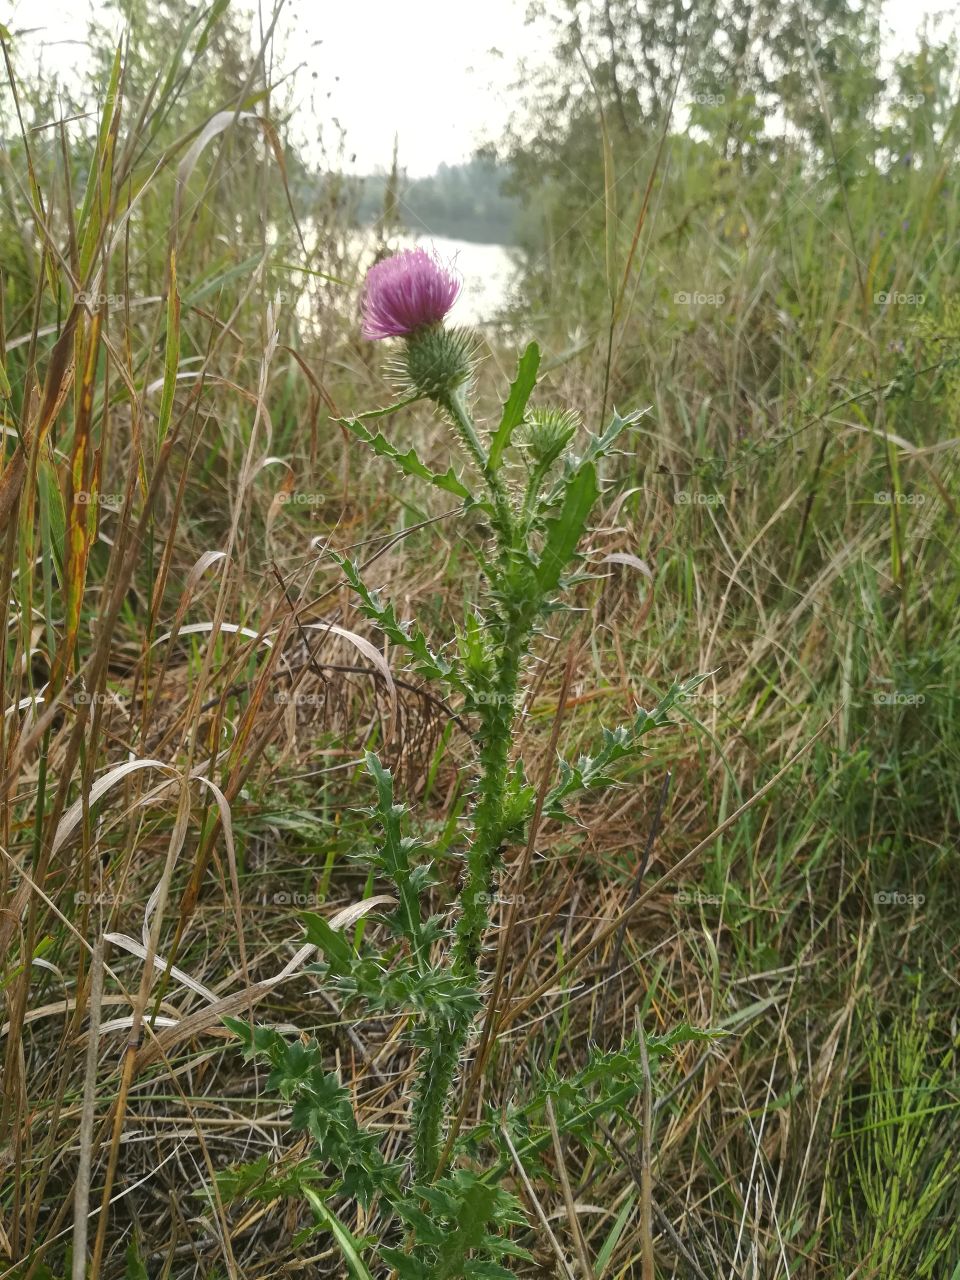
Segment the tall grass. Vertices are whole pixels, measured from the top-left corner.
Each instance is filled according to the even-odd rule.
[[[747,172],[685,136],[633,153],[614,138],[590,214],[574,226],[555,208],[549,252],[527,264],[527,307],[504,323],[504,338],[540,337],[549,386],[596,427],[602,406],[651,407],[589,544],[600,577],[580,625],[544,639],[518,745],[542,771],[661,693],[673,672],[713,671],[685,717],[619,791],[583,801],[591,830],[546,823],[530,857],[507,868],[490,971],[501,982],[497,1013],[461,1101],[464,1115],[505,1114],[530,1078],[583,1068],[592,1044],[684,1023],[726,1031],[715,1044],[682,1048],[630,1113],[603,1116],[604,1144],[551,1138],[514,1182],[533,1226],[516,1231],[545,1275],[564,1260],[595,1276],[657,1276],[958,1277],[955,1003],[958,792],[957,360],[955,102],[936,102],[941,127],[919,128],[911,168],[864,152],[814,171],[801,153]],[[423,503],[356,452],[332,420],[391,395],[384,373],[356,336],[356,262],[342,178],[307,183],[272,108],[268,47],[240,51],[219,5],[196,9],[166,45],[112,50],[91,117],[61,122],[8,39],[2,180],[3,451],[0,478],[0,798],[0,1277],[345,1274],[347,1243],[292,1201],[231,1199],[259,1157],[280,1173],[298,1164],[275,1099],[240,1068],[221,1019],[227,1015],[313,1032],[366,1122],[390,1135],[405,1121],[411,1052],[389,1020],[347,1021],[326,989],[301,971],[299,907],[329,915],[379,892],[350,856],[372,839],[360,777],[365,748],[377,748],[431,825],[439,855],[438,912],[455,897],[454,828],[465,805],[466,725],[408,681],[391,706],[383,674],[391,648],[354,610],[328,546],[357,560],[427,630],[477,570],[452,502]],[[438,426],[420,408],[399,414],[395,428],[446,467]],[[335,1206],[355,1239],[378,1239],[390,1224],[348,1201]],[[480,382],[507,366],[494,337]]]

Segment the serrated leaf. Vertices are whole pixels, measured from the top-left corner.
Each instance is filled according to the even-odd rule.
[[[651,712],[639,709],[631,723],[611,730],[602,729],[600,748],[595,755],[581,755],[573,764],[560,760],[558,783],[547,793],[543,813],[558,820],[564,818],[563,801],[574,795],[613,784],[617,780],[608,771],[612,765],[639,751],[645,734],[649,731],[670,724],[669,712],[683,696],[688,695],[709,676],[702,675],[683,682],[675,682]]]
[[[536,384],[541,355],[539,347],[535,342],[531,342],[520,359],[516,377],[512,383],[508,398],[504,405],[500,423],[491,441],[488,457],[488,469],[493,472],[499,467],[503,454],[510,443],[513,432],[522,423],[528,400]]]
[[[489,1142],[501,1150],[500,1161],[486,1165],[484,1179],[491,1182],[512,1166],[513,1158],[502,1139],[502,1129],[505,1124],[526,1167],[533,1173],[539,1169],[538,1154],[552,1146],[551,1130],[544,1124],[537,1124],[549,1098],[553,1103],[559,1130],[603,1151],[604,1145],[597,1137],[598,1122],[609,1123],[610,1116],[619,1115],[629,1122],[633,1100],[644,1090],[648,1069],[679,1045],[691,1041],[710,1041],[723,1033],[718,1030],[695,1028],[683,1023],[663,1036],[646,1036],[643,1048],[635,1035],[616,1050],[593,1049],[583,1069],[566,1077],[549,1068],[543,1072],[526,1101],[506,1107],[506,1112],[487,1106],[484,1119],[458,1140],[460,1149],[474,1153]]]
[[[512,1194],[494,1182],[461,1168],[448,1173],[431,1185],[417,1184],[409,1188],[409,1195],[398,1200],[394,1207],[415,1240],[411,1276],[419,1275],[417,1265],[433,1280],[461,1280],[465,1276],[500,1276],[503,1270],[483,1270],[484,1266],[498,1268],[500,1259],[506,1255],[529,1258],[529,1254],[512,1243],[503,1232],[507,1227],[528,1225],[520,1203]]]
[[[378,794],[377,815],[385,838],[377,852],[375,861],[390,877],[397,889],[400,900],[399,909],[391,919],[400,933],[407,938],[416,957],[420,960],[425,953],[422,931],[422,915],[416,880],[410,864],[410,852],[424,848],[418,841],[404,840],[401,822],[404,807],[394,804],[393,775],[383,767],[375,753],[369,752],[365,756],[366,767],[375,779]]]
[[[343,418],[333,419],[338,424],[352,429],[353,423],[379,419],[387,416],[418,401],[422,398],[419,393],[414,393],[390,405],[356,414],[351,419]]]
[[[573,558],[582,537],[587,521],[599,494],[595,467],[590,461],[580,465],[572,477],[567,480],[559,512],[546,522],[546,538],[536,566],[537,581],[544,596],[551,594],[557,587],[564,571]]]
[[[595,462],[606,456],[611,450],[623,431],[636,425],[646,413],[647,409],[633,411],[623,418],[615,409],[612,418],[606,429],[599,435],[590,435],[586,449],[582,457],[581,462]]]
[[[374,434],[367,430],[359,419],[339,419],[343,426],[369,446],[377,455],[391,460],[404,474],[424,480],[432,486],[469,502],[473,502],[473,494],[459,478],[451,467],[444,473],[435,472],[422,461],[413,446],[404,454],[380,432]]]
[[[244,1057],[258,1056],[271,1057],[283,1050],[285,1043],[282,1036],[271,1027],[260,1025],[251,1025],[239,1019],[225,1015],[220,1021],[240,1039],[244,1047]]]
[[[393,644],[409,654],[413,671],[425,679],[443,682],[461,692],[466,692],[463,681],[454,671],[451,664],[432,652],[422,631],[415,626],[399,623],[392,603],[383,603],[377,594],[366,586],[356,565],[346,557],[331,552],[358,598],[359,607],[366,617],[375,622]]]
[[[218,1195],[222,1202],[226,1204],[242,1196],[246,1197],[267,1178],[270,1165],[270,1154],[265,1154],[254,1161],[228,1167],[215,1173]]]
[[[396,1272],[397,1280],[433,1280],[434,1273],[430,1267],[414,1257],[408,1254],[402,1249],[389,1246],[381,1246],[378,1251],[379,1256]]]
[[[499,1264],[488,1260],[468,1260],[464,1265],[462,1274],[468,1280],[515,1280],[514,1274]]]

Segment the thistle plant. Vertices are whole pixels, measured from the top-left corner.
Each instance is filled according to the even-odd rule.
[[[569,606],[570,591],[585,578],[581,544],[602,490],[599,468],[638,416],[616,414],[600,436],[582,432],[576,414],[531,404],[541,355],[535,343],[526,347],[494,432],[482,434],[470,409],[475,344],[472,335],[444,323],[461,287],[454,273],[421,248],[381,261],[368,274],[363,300],[363,336],[400,344],[394,366],[404,394],[398,404],[344,421],[351,434],[410,479],[456,496],[491,542],[476,555],[482,584],[478,600],[465,603],[462,626],[448,642],[435,649],[417,625],[401,621],[347,557],[337,557],[362,613],[382,632],[416,677],[435,686],[475,728],[472,795],[458,834],[462,868],[453,920],[427,914],[427,894],[438,878],[428,841],[408,833],[408,811],[395,801],[392,776],[372,752],[366,759],[377,797],[374,813],[382,835],[368,861],[392,886],[395,909],[381,920],[390,941],[385,951],[359,950],[321,916],[307,916],[305,930],[323,958],[312,968],[347,1002],[407,1018],[416,1052],[408,1160],[388,1165],[374,1137],[356,1123],[347,1093],[323,1068],[318,1046],[288,1045],[274,1031],[231,1023],[250,1051],[269,1059],[273,1083],[294,1105],[293,1122],[315,1138],[313,1173],[331,1164],[339,1170],[338,1190],[367,1200],[380,1194],[407,1226],[404,1246],[380,1250],[401,1277],[512,1274],[501,1265],[504,1255],[519,1252],[506,1238],[510,1224],[523,1221],[517,1202],[498,1183],[507,1169],[500,1130],[492,1121],[457,1134],[448,1127],[457,1102],[458,1072],[486,997],[484,951],[497,887],[507,851],[527,838],[537,799],[521,759],[512,759],[531,648],[547,617]],[[591,1140],[588,1119],[607,1108],[617,1112],[643,1084],[642,1059],[653,1061],[679,1040],[702,1034],[683,1027],[671,1037],[632,1042],[607,1055],[595,1053],[576,1082],[546,1078],[519,1111],[525,1161],[532,1161],[549,1139],[536,1118],[552,1098],[562,1124]],[[581,792],[616,785],[615,763],[640,751],[644,734],[667,723],[670,707],[695,683],[674,686],[652,711],[639,710],[629,724],[604,733],[595,755],[560,763],[540,811],[548,819],[567,819],[567,804]],[[460,464],[440,473],[390,440],[372,423],[417,400],[431,401],[449,425]],[[319,1194],[310,1174],[305,1189],[317,1209]],[[329,1211],[320,1195],[318,1214],[330,1226]],[[474,1172],[485,1152],[486,1172]]]

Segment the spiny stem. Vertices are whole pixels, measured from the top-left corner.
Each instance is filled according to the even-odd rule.
[[[457,923],[454,968],[461,975],[475,980],[482,940],[489,918],[487,899],[490,893],[492,876],[500,860],[503,824],[503,805],[514,719],[520,660],[526,636],[517,634],[508,636],[500,657],[499,669],[490,702],[486,704],[481,730],[480,771],[477,802],[473,819],[473,835],[467,857],[466,877],[460,899],[461,913]]]
[[[513,546],[515,534],[513,511],[505,488],[497,471],[490,467],[488,456],[480,440],[471,415],[464,401],[462,387],[448,394],[437,402],[449,415],[461,441],[483,476],[491,497],[496,514],[496,531],[501,553],[505,553]]]
[[[502,855],[504,801],[521,663],[528,644],[536,609],[530,599],[510,600],[507,571],[516,542],[515,516],[503,482],[489,462],[461,393],[457,390],[440,402],[451,418],[455,431],[484,477],[495,510],[493,525],[498,547],[502,589],[506,595],[496,658],[496,675],[482,705],[477,797],[456,926],[452,970],[465,990],[476,991],[483,938],[489,924],[489,899],[495,873]],[[448,1019],[430,1018],[418,1069],[418,1081],[413,1106],[413,1131],[417,1177],[430,1181],[436,1173],[455,1074],[470,1031],[471,1015],[466,1009]]]
[[[433,1180],[438,1165],[449,1093],[456,1070],[459,1053],[459,1046],[449,1023],[440,1018],[430,1018],[427,1024],[429,1046],[420,1056],[412,1116],[415,1178],[420,1182],[427,1183]]]
[[[529,635],[529,626],[518,625],[506,635],[492,700],[484,706],[478,796],[457,925],[452,969],[467,990],[477,990],[482,940],[489,923],[489,898],[493,875],[500,861],[503,830],[503,801],[515,713],[515,703],[521,658]],[[412,1112],[417,1175],[431,1180],[437,1169],[454,1078],[470,1030],[471,1014],[458,1014],[451,1020],[430,1019],[428,1043],[418,1066],[419,1078]]]

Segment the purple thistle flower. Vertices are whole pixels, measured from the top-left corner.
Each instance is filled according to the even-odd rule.
[[[399,252],[373,266],[367,274],[362,303],[362,335],[371,340],[409,336],[420,328],[439,324],[454,304],[461,290],[462,282],[454,272],[442,264],[437,256],[419,248]]]

